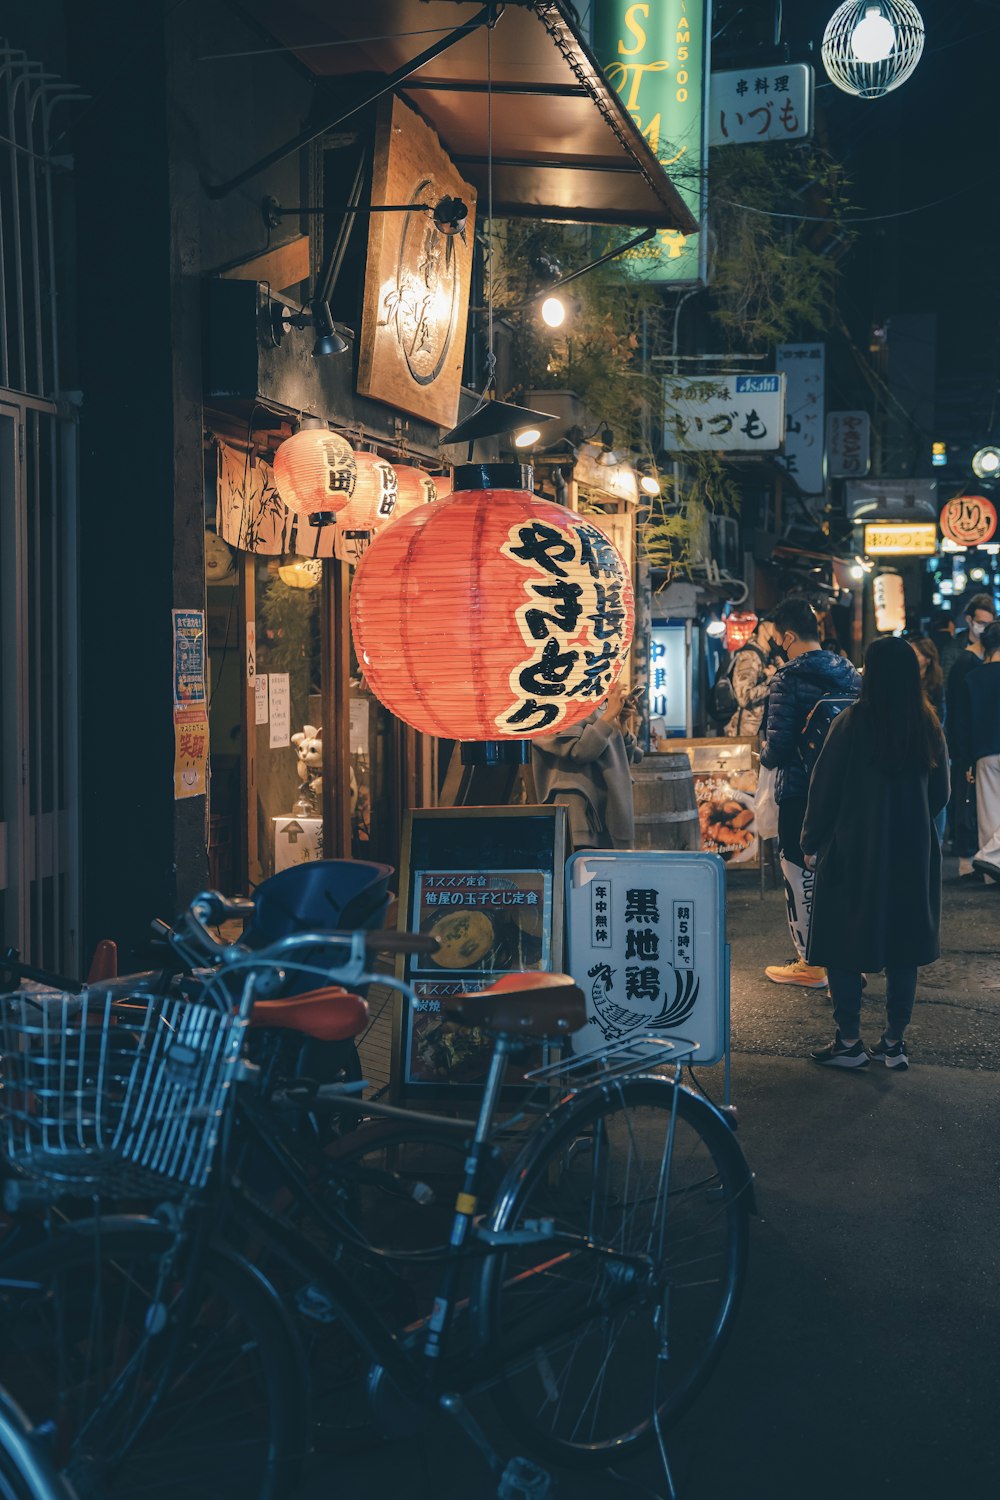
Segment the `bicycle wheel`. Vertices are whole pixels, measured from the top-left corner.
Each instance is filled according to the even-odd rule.
[[[210,1251],[190,1276],[171,1254],[176,1236],[150,1221],[118,1220],[71,1225],[29,1252],[0,1261],[0,1378],[37,1427],[51,1426],[56,1464],[82,1500],[135,1500],[148,1496],[183,1496],[185,1500],[278,1500],[290,1493],[306,1437],[301,1356],[268,1285],[245,1262],[223,1251]]]
[[[4,1391],[0,1391],[0,1500],[76,1500],[50,1465],[47,1456],[41,1451],[26,1419]]]
[[[541,1240],[503,1252],[486,1262],[481,1281],[480,1337],[503,1365],[493,1393],[513,1428],[540,1452],[563,1462],[607,1462],[654,1436],[654,1404],[664,1426],[679,1415],[707,1379],[732,1325],[745,1275],[751,1176],[727,1125],[714,1108],[663,1078],[646,1077],[595,1087],[553,1113],[505,1179],[491,1228],[528,1231],[550,1218],[556,1231],[579,1237],[577,1244]],[[674,1096],[678,1107],[671,1151],[666,1152]],[[608,1251],[646,1259],[621,1261]]]

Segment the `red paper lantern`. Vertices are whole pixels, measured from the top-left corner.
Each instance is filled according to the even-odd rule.
[[[433,502],[437,497],[436,481],[425,471],[414,466],[397,464],[393,466],[396,475],[398,488],[397,501],[393,519],[396,519],[421,505]]]
[[[943,536],[961,547],[971,547],[989,542],[996,533],[998,516],[994,503],[986,497],[977,495],[961,495],[949,500],[943,508],[940,517],[940,525]]]
[[[758,622],[758,618],[756,614],[749,612],[731,612],[726,619],[726,646],[729,653],[734,653],[741,649],[750,638]]]
[[[439,501],[444,499],[451,495],[453,491],[453,484],[452,475],[450,472],[446,475],[437,475],[433,476],[436,493],[436,499]]]
[[[493,472],[471,464],[455,471],[456,491],[447,499],[410,511],[377,536],[359,564],[350,599],[355,650],[370,689],[397,717],[423,732],[464,742],[536,738],[588,717],[621,672],[633,636],[634,600],[627,565],[607,535],[591,519],[535,497],[525,488],[463,489],[465,483],[517,484],[523,471],[519,465],[497,465]]]
[[[346,439],[324,428],[306,428],[286,439],[276,450],[273,469],[275,486],[281,499],[288,509],[306,517],[333,516],[347,505],[355,491],[356,473],[355,454]]]
[[[349,503],[337,514],[338,528],[341,532],[375,532],[395,515],[398,493],[396,474],[391,464],[376,454],[368,452],[356,452],[354,456],[356,480]]]

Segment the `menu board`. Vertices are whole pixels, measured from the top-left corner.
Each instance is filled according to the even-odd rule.
[[[719,855],[728,864],[754,868],[760,862],[760,841],[756,832],[755,803],[759,769],[756,737],[720,737],[697,740],[660,740],[659,749],[687,753],[692,769],[699,820],[701,850]]]
[[[491,1038],[475,1028],[457,1027],[442,1017],[441,1000],[448,995],[481,990],[506,974],[527,970],[558,970],[562,964],[563,875],[566,852],[565,809],[553,806],[422,809],[406,815],[399,907],[400,929],[434,935],[440,944],[436,952],[401,959],[399,974],[414,987],[415,1001],[400,1003],[394,1030],[393,1096],[399,1098],[477,1097],[485,1079],[491,1052]],[[513,1084],[540,1059],[536,1049],[513,1062],[508,1077]]]

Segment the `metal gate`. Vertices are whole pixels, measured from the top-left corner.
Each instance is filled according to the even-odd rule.
[[[18,948],[27,960],[73,974],[79,970],[79,821],[77,671],[77,408],[60,394],[59,245],[69,186],[65,140],[53,131],[53,110],[82,95],[0,38],[0,943]]]

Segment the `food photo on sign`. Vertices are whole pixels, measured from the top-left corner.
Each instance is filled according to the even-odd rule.
[[[758,767],[755,755],[757,742],[755,737],[721,737],[695,740],[670,739],[658,741],[660,750],[685,753],[691,766],[699,828],[701,850],[718,855],[728,864],[753,865],[760,859],[760,848],[755,819]]]

